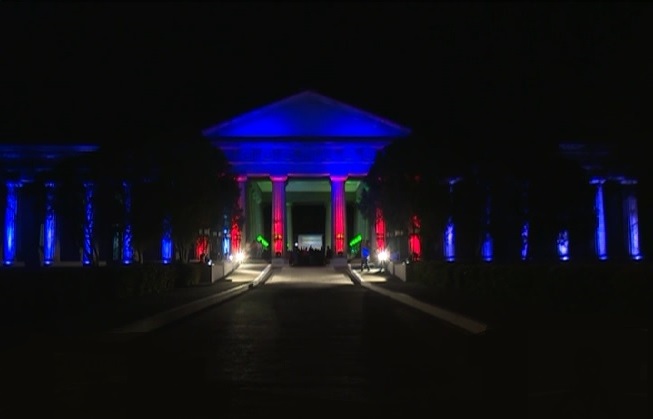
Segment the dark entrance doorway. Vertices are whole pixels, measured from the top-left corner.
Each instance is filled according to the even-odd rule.
[[[298,248],[294,246],[292,254],[291,263],[294,266],[321,266],[325,264],[325,246],[324,242],[325,238],[326,208],[323,204],[292,203],[292,218],[293,244],[298,243],[299,236],[318,235],[322,237],[322,248]]]

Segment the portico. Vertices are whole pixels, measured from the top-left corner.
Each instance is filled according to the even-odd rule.
[[[359,190],[362,186],[362,180],[353,178],[311,177],[302,177],[291,176],[275,178],[254,177],[243,181],[245,185],[246,213],[242,239],[246,243],[254,243],[259,234],[268,240],[272,237],[273,251],[283,252],[295,244],[298,232],[293,229],[294,214],[293,208],[308,206],[321,209],[320,214],[314,214],[322,217],[322,228],[310,233],[323,235],[323,247],[329,246],[336,255],[340,252],[346,253],[346,238],[358,234],[366,234],[369,229],[368,222],[356,208],[356,200]]]
[[[205,130],[203,135],[224,152],[237,174],[241,190],[241,207],[244,213],[243,230],[235,233],[242,238],[233,242],[235,246],[255,242],[260,235],[270,244],[272,257],[283,257],[288,249],[292,249],[296,236],[293,231],[293,206],[305,203],[316,204],[325,208],[324,247],[329,246],[335,255],[346,255],[348,239],[359,233],[365,237],[373,237],[372,226],[357,209],[356,202],[366,176],[378,152],[393,141],[409,135],[408,129],[363,111],[308,90]]]

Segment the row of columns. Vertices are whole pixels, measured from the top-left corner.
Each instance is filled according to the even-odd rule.
[[[271,222],[272,252],[273,256],[280,257],[284,255],[287,248],[291,248],[293,235],[292,223],[288,221],[292,216],[292,205],[286,201],[286,187],[288,180],[288,176],[269,176],[272,183],[272,218]],[[327,204],[326,231],[331,233],[330,241],[334,254],[345,254],[347,250],[347,205],[345,189],[346,176],[331,176],[331,199]],[[243,227],[243,236],[248,237],[247,232],[263,231],[263,225],[259,211],[253,211],[246,219],[253,224],[248,227],[246,222]],[[238,178],[241,193],[240,207],[244,212],[248,212],[247,203],[246,185],[247,179],[244,175]],[[261,206],[262,198],[256,189],[251,195],[253,200],[252,204]]]
[[[597,257],[602,260],[608,259],[609,250],[619,251],[618,247],[608,245],[619,241],[611,239],[616,235],[623,234],[626,240],[625,251],[629,259],[638,260],[642,258],[640,246],[639,223],[638,207],[635,186],[637,182],[631,179],[614,179],[596,178],[591,182],[595,187],[595,201],[594,206],[596,219],[595,244]],[[610,229],[605,216],[610,210],[621,212],[624,231],[619,233],[619,229]],[[616,208],[608,204],[615,201],[610,197],[606,198],[606,187],[617,186],[621,189],[618,204],[621,208]]]
[[[286,201],[285,190],[288,176],[272,176],[272,250],[277,257],[285,254],[286,242],[293,237],[292,224],[286,221],[292,215]],[[333,176],[331,180],[331,201],[327,213],[327,224],[330,228],[334,254],[346,252],[346,205],[345,186],[346,176]],[[15,264],[17,257],[17,229],[19,209],[19,190],[23,184],[19,182],[8,182],[5,209],[3,251],[3,264],[8,265]],[[48,181],[45,185],[45,218],[43,222],[43,265],[55,264],[57,241],[55,203],[55,184]],[[82,203],[84,210],[82,250],[81,261],[83,265],[91,265],[95,259],[93,241],[95,225],[94,220],[94,183],[87,182],[83,184],[84,198]],[[120,259],[125,265],[133,260],[132,227],[130,222],[131,210],[131,185],[127,182],[123,182],[124,202],[124,214],[126,222],[123,229]],[[164,263],[170,262],[173,254],[173,246],[171,234],[171,223],[169,219],[164,219],[161,246],[161,257]],[[246,187],[247,178],[241,175],[238,179],[241,194],[239,204],[244,212],[248,211]],[[263,223],[255,213],[253,216],[254,228],[261,228]],[[243,223],[243,231],[239,232],[243,237],[247,237],[247,223]],[[260,196],[256,203],[260,205],[261,201]],[[240,242],[233,245],[239,246]]]
[[[4,219],[4,236],[2,242],[2,263],[7,266],[13,265],[17,261],[18,243],[18,235],[20,232],[18,228],[20,208],[20,191],[23,186],[23,182],[11,181],[6,183],[6,191]],[[55,208],[55,184],[51,182],[44,183],[45,191],[45,216],[43,222],[40,238],[40,242],[43,252],[43,258],[42,263],[45,265],[51,265],[57,261],[58,257],[57,228],[57,224]]]
[[[626,240],[625,249],[628,257],[635,260],[641,259],[637,199],[634,187],[637,183],[632,180],[593,179],[591,183],[595,186],[595,200],[594,204],[596,220],[595,239],[596,258],[603,260],[609,258],[608,238],[618,242],[618,238],[612,239],[617,233],[609,234],[606,212],[605,184],[618,184],[621,189],[622,199],[621,205]],[[286,186],[289,176],[271,176],[272,188],[272,250],[274,256],[283,256],[293,236],[292,223],[288,222],[292,208],[286,200]],[[331,198],[327,206],[327,225],[334,254],[346,253],[346,214],[345,176],[331,176]],[[2,253],[4,265],[11,265],[17,260],[17,228],[19,209],[19,192],[22,182],[7,182]],[[55,194],[55,184],[49,181],[45,185],[45,215],[42,238],[43,254],[43,265],[55,264],[57,257],[57,222],[54,204]],[[95,256],[93,252],[94,216],[94,188],[92,183],[84,183],[84,215],[82,261],[84,265],[92,264]],[[122,236],[122,262],[127,263],[132,262],[133,256],[131,225],[129,221],[131,209],[131,185],[125,181],[123,185],[126,224]],[[455,221],[450,217],[446,225],[443,239],[445,260],[455,261]],[[162,261],[168,262],[172,259],[173,249],[170,220],[163,220],[163,234],[161,246]],[[383,214],[378,209],[374,222],[375,248],[385,248],[385,226]],[[251,227],[253,231],[263,231],[260,211],[254,211],[249,219],[253,224],[243,223],[242,237],[247,237],[247,229]],[[241,193],[240,204],[244,214],[248,214],[247,177],[242,175],[238,180]],[[557,244],[559,257],[564,261],[568,258],[569,242],[565,232],[561,232]],[[525,223],[522,229],[522,260],[529,256],[528,241],[529,224]],[[487,233],[482,247],[484,260],[492,261],[492,237]],[[254,203],[260,207],[261,195],[254,193]],[[449,193],[453,194],[455,182],[451,182]]]
[[[4,222],[4,237],[2,241],[2,263],[7,266],[11,266],[17,262],[17,253],[19,228],[18,223],[20,207],[19,191],[24,184],[21,182],[6,182],[6,192]],[[43,265],[49,266],[59,261],[57,222],[57,217],[55,209],[55,193],[56,185],[52,182],[45,182],[45,216],[43,222],[40,244],[42,247]],[[84,209],[83,218],[81,259],[82,265],[91,265],[95,257],[93,243],[95,226],[94,217],[94,184],[86,181],[83,185],[84,195],[82,204]],[[125,217],[127,221],[125,224],[122,236],[122,247],[121,260],[125,263],[130,263],[133,258],[132,235],[130,219],[131,207],[131,185],[125,181],[123,184]],[[172,245],[169,225],[167,229],[164,222],[164,236],[162,240],[162,252],[164,256],[172,253]]]
[[[596,257],[601,260],[607,260],[609,251],[608,238],[616,244],[613,248],[616,254],[619,250],[619,241],[623,244],[628,258],[635,260],[642,259],[639,236],[639,220],[637,198],[635,189],[636,181],[629,179],[616,179],[596,178],[591,180],[591,184],[595,186],[594,193],[594,211],[596,219],[595,237],[594,237]],[[620,200],[621,208],[612,209],[621,216],[624,228],[623,237],[619,239],[619,228],[613,229],[609,235],[606,215],[608,211],[604,191],[606,183],[620,188],[621,199]],[[453,217],[449,217],[445,226],[443,241],[444,258],[448,261],[454,261],[456,257],[455,232],[455,223]],[[564,261],[569,259],[570,244],[567,230],[563,230],[559,233],[556,245],[559,258]],[[521,238],[521,257],[524,261],[530,257],[529,246],[529,222],[527,221],[522,225]],[[481,258],[486,261],[491,261],[493,257],[493,237],[486,231],[481,248]],[[485,211],[486,225],[490,223],[490,212],[491,204],[490,197],[487,198]],[[450,196],[453,200],[453,192],[457,180],[452,180],[449,186]]]

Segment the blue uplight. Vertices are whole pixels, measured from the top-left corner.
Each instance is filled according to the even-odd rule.
[[[54,206],[54,190],[55,186],[54,183],[49,182],[45,184],[46,205],[45,214],[44,230],[45,230],[43,247],[44,255],[44,265],[50,265],[54,262],[56,246],[56,218]]]
[[[122,252],[122,260],[124,264],[130,264],[133,260],[132,236],[131,215],[131,185],[127,182],[123,182],[124,194],[124,200],[125,222],[123,235]]]
[[[493,257],[493,240],[490,234],[491,233],[486,233],[482,245],[481,250],[481,254],[482,260],[487,262],[492,261]]]
[[[626,205],[628,224],[628,248],[630,257],[634,260],[641,260],[642,256],[640,251],[639,236],[638,210],[637,205],[637,199],[633,190],[629,188],[626,200]],[[624,184],[634,184],[637,182],[631,181],[625,181]]]
[[[493,239],[489,231],[486,231],[482,244],[481,249],[481,256],[482,260],[488,262],[492,261],[493,257]],[[489,229],[491,217],[491,194],[488,193],[486,198],[485,213],[485,219],[486,229]]]
[[[313,92],[306,91],[247,113],[230,121],[208,129],[204,131],[204,136],[212,137],[320,137],[404,137],[411,131],[403,127],[361,110]]]
[[[91,265],[93,260],[93,248],[92,243],[93,235],[94,219],[93,196],[94,189],[92,183],[86,182],[88,183],[84,183],[84,214],[83,237],[83,252],[82,261],[83,265]]]
[[[223,256],[227,257],[230,253],[231,245],[231,236],[227,229],[223,229],[223,230],[222,248]]]
[[[598,258],[601,260],[607,260],[607,255],[606,232],[603,186],[604,179],[596,179],[591,182],[596,185],[595,202],[596,225],[595,238],[596,253]]]
[[[453,218],[452,216],[449,216],[447,223],[445,227],[444,236],[444,256],[445,260],[450,262],[454,261],[455,257],[455,230]],[[454,185],[461,180],[458,178],[453,178],[448,180],[449,188],[449,199],[453,202]]]
[[[446,261],[454,261],[455,257],[455,247],[454,226],[453,219],[450,217],[447,223],[444,234],[444,256]]]
[[[18,212],[18,188],[20,188],[20,183],[14,182],[10,182],[6,183],[7,189],[5,216],[4,258],[3,264],[7,265],[11,265],[15,262],[16,254],[16,223]]]
[[[529,247],[529,224],[530,223],[526,222],[522,225],[521,236],[521,258],[524,262],[528,257]]]
[[[173,243],[172,240],[171,221],[169,217],[165,217],[164,220],[163,231],[163,235],[161,245],[161,255],[163,263],[167,264],[171,262],[172,258]]]
[[[557,243],[557,249],[560,260],[564,261],[569,260],[569,244],[568,233],[565,229],[558,234]]]

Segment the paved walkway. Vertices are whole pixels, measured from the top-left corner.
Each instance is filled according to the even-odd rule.
[[[360,272],[356,269],[352,269],[352,274],[359,280],[361,285],[373,291],[386,296],[392,299],[417,309],[465,332],[473,335],[484,334],[488,329],[488,324],[483,321],[479,318],[475,318],[469,315],[446,308],[438,304],[437,297],[433,292],[426,287],[404,282],[381,271]]]
[[[264,281],[279,268],[297,273],[288,277],[316,284],[323,280],[333,281],[333,275],[326,275],[332,268],[326,265],[323,277],[305,278],[309,271],[302,271],[302,267],[273,267],[264,262],[245,263],[239,267],[226,278],[208,286],[198,286],[175,290],[166,294],[145,296],[128,300],[124,305],[99,308],[97,315],[88,317],[95,320],[93,326],[96,330],[109,331],[117,334],[144,333],[148,332],[244,292]],[[488,326],[482,322],[437,306],[435,297],[428,287],[407,283],[378,270],[362,273],[348,267],[340,269],[343,283],[352,282],[420,310],[468,333],[477,334],[484,333]],[[321,271],[310,270],[312,276]]]
[[[91,333],[103,331],[146,332],[172,321],[244,292],[258,280],[265,280],[266,274],[275,269],[265,261],[250,261],[241,265],[224,279],[219,280],[212,284],[200,285],[172,290],[166,293],[132,298],[118,304],[112,303],[97,304],[89,309],[83,316],[58,314],[50,319],[51,325],[47,328],[55,333],[68,334]],[[457,307],[455,302],[443,302],[441,297],[431,288],[420,283],[404,282],[375,267],[369,272],[360,272],[359,265],[354,261],[343,270],[343,275],[349,275],[352,282],[362,285],[371,290],[385,295],[463,329],[472,334],[482,333],[488,328],[493,329],[500,325],[493,319],[486,317],[480,312]],[[567,317],[560,321],[570,328],[592,327],[593,323],[597,323],[604,328],[610,320],[585,319],[581,318],[573,319]],[[521,328],[540,327],[536,324],[525,324],[529,319],[516,319],[519,321],[509,326],[514,328],[516,324]],[[560,327],[553,319],[547,319],[548,326]],[[284,269],[300,269],[285,265]]]

